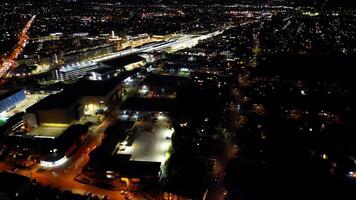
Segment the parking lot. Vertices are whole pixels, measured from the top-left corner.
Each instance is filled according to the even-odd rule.
[[[127,140],[117,145],[117,154],[127,154],[131,155],[131,160],[136,161],[142,161],[159,162],[163,164],[167,157],[167,153],[171,145],[171,137],[174,131],[171,127],[171,122],[169,118],[166,113],[160,112],[135,112],[123,111],[119,117],[122,119],[131,120],[136,120],[135,126],[136,130],[135,137],[132,145]]]

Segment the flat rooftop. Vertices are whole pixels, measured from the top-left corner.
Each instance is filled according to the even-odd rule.
[[[99,67],[101,68],[94,69],[88,72],[91,73],[89,72],[94,72],[100,74],[105,74],[116,70],[115,68],[111,67]]]
[[[131,64],[137,62],[145,60],[144,58],[136,54],[131,54],[133,55],[129,55],[122,57],[121,57],[106,61],[102,62],[104,64],[108,66],[110,66],[116,68],[123,67],[123,66]]]
[[[119,86],[124,79],[133,74],[137,72],[137,70],[133,70],[133,71],[121,73],[119,76],[111,79],[110,80],[100,81],[80,80],[75,83],[70,85],[66,85],[62,91],[56,94],[52,94],[41,100],[35,104],[27,108],[27,112],[39,110],[64,109],[68,108],[73,105],[86,96],[106,96],[118,86]]]
[[[150,75],[146,77],[142,83],[142,85],[147,85],[147,86],[163,88],[166,87],[172,87],[176,88],[177,87],[185,84],[188,80],[189,79],[184,77],[171,75],[152,74],[151,74]]]
[[[128,138],[124,141],[117,144],[116,149],[116,154],[121,155],[131,155],[130,161],[134,161],[157,162],[163,164],[167,157],[167,153],[171,145],[171,137],[174,131],[171,127],[170,120],[165,116],[161,116],[155,121],[141,122],[137,122],[135,126],[136,126],[137,130],[133,137],[136,137],[131,139],[129,134]],[[129,141],[133,139],[133,143]]]
[[[6,99],[7,97],[11,97],[10,96],[15,94],[21,91],[23,89],[16,89],[12,90],[0,90],[0,100]]]
[[[61,109],[70,107],[72,105],[76,102],[77,102],[83,97],[81,91],[81,90],[64,89],[63,91],[55,94],[52,94],[41,100],[35,104],[27,108],[27,112],[37,110],[38,110]]]
[[[122,106],[122,109],[125,110],[144,111],[169,111],[167,112],[174,110],[176,107],[176,100],[173,98],[151,98],[133,97],[129,97],[126,101]]]
[[[37,138],[51,138],[53,139],[61,135],[69,126],[54,127],[50,127],[40,126],[40,127],[33,129],[30,133],[29,131],[28,135],[33,136]]]
[[[49,95],[50,94],[27,94],[25,100],[16,105],[17,106],[5,112],[1,113],[0,114],[0,119],[7,119],[13,116],[17,113],[23,112],[24,111],[31,106],[35,104]]]

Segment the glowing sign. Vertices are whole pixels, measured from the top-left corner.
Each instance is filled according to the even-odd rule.
[[[62,165],[67,162],[68,158],[66,156],[62,157],[62,158],[58,160],[53,162],[45,161],[41,160],[40,163],[41,166],[44,167],[50,168],[55,167]]]

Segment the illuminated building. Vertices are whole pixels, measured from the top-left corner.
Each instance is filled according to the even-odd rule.
[[[15,106],[19,103],[25,100],[25,94],[24,90],[16,90],[12,91],[0,92],[0,113],[6,111]]]
[[[146,63],[146,59],[136,54],[132,54],[134,55],[130,55],[107,61],[105,61],[101,64],[115,68],[120,69],[124,69],[127,71],[131,71],[137,68],[139,68],[145,65]]]
[[[63,58],[64,63],[72,63],[86,61],[89,59],[87,58],[94,58],[98,57],[112,53],[116,51],[116,45],[112,44],[107,44],[97,47],[86,48],[72,51],[66,52],[63,53]]]
[[[72,154],[75,149],[84,141],[87,135],[88,127],[85,125],[81,125],[77,124],[75,125],[59,127],[46,127],[42,126],[37,128],[33,128],[31,131],[14,134],[12,133],[1,135],[1,139],[6,141],[7,147],[17,154],[25,155],[23,164],[25,167],[27,162],[40,162],[42,167],[53,167],[58,166],[64,164],[67,160]],[[22,158],[16,158],[20,161],[19,164],[20,164]]]
[[[26,117],[27,125],[31,127],[37,127],[41,125],[53,126],[54,125],[68,125],[81,119],[87,116],[99,117],[99,114],[111,109],[114,104],[119,101],[121,89],[121,83],[128,75],[121,75],[112,79],[100,81],[81,80],[72,85],[67,86],[62,92],[50,95],[27,109],[26,112]]]
[[[72,125],[64,131],[58,136],[48,141],[50,145],[47,145],[46,151],[41,158],[40,162],[41,166],[49,168],[52,167],[56,167],[62,165],[67,162],[68,159],[73,152],[85,139],[87,135],[88,127],[84,125]]]
[[[118,76],[118,74],[125,70],[121,69],[116,69],[109,67],[100,67],[102,68],[99,68],[89,71],[88,74],[89,77],[87,78],[90,80],[107,80],[114,77]]]
[[[170,156],[171,140],[174,130],[171,126],[171,121],[168,112],[158,110],[165,110],[169,107],[175,107],[171,104],[166,106],[160,99],[149,99],[155,101],[145,102],[141,102],[143,110],[137,107],[135,108],[129,105],[124,107],[131,107],[132,109],[123,110],[118,117],[116,122],[105,130],[105,136],[100,146],[93,151],[90,155],[89,171],[95,174],[95,177],[102,177],[108,179],[113,179],[120,178],[121,181],[125,182],[127,187],[131,189],[135,189],[139,188],[141,184],[149,182],[153,183],[157,183],[160,174],[166,161]],[[151,118],[153,122],[149,121],[145,121],[141,120],[146,117]],[[156,105],[151,107],[150,102]],[[144,100],[149,100],[142,98],[138,98]]]
[[[86,75],[88,71],[99,68],[99,66],[97,63],[91,62],[84,62],[82,63],[74,63],[65,65],[60,67],[52,72],[52,75],[55,80],[60,80],[77,79]]]
[[[14,69],[10,71],[9,75],[13,77],[23,77],[30,76],[32,73],[32,71],[36,70],[37,67],[35,66],[31,66],[24,64],[22,64],[20,65]]]
[[[150,36],[146,33],[142,34],[140,34],[132,36],[127,36],[125,37],[126,41],[130,42],[143,43],[149,42],[150,38]]]
[[[70,124],[76,121],[81,119],[83,117],[84,109],[83,105],[81,105],[82,95],[78,92],[74,92],[70,90],[65,90],[56,94],[52,94],[30,107],[26,111],[26,121],[28,126],[33,127],[38,127],[39,125],[54,124]]]
[[[158,179],[161,167],[169,157],[169,149],[171,145],[171,137],[174,131],[172,128],[160,128],[160,125],[155,125],[158,129],[154,134],[146,131],[140,128],[136,131],[132,131],[133,121],[129,121],[120,121],[116,124],[108,128],[105,132],[106,135],[100,147],[99,147],[91,153],[89,166],[97,176],[103,176],[108,179],[112,179],[119,178],[126,183],[130,189],[138,185],[141,179],[154,181]],[[166,120],[166,116],[162,114],[162,118],[158,119],[160,121]],[[141,111],[138,115],[144,115]]]
[[[56,69],[52,73],[52,75],[55,80],[75,80],[88,74],[88,72],[99,69],[108,67],[112,68],[117,71],[115,72],[130,71],[139,68],[145,65],[146,61],[145,59],[137,55],[130,55],[111,60],[100,63],[90,62],[92,61],[76,63],[68,64],[62,66]],[[101,80],[99,79],[92,79],[95,80]]]

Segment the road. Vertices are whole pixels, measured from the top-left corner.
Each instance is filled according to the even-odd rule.
[[[27,34],[36,16],[35,14],[27,23],[23,29],[22,28],[21,34],[19,38],[19,40],[13,51],[8,55],[4,58],[0,58],[0,77],[5,77],[11,67],[14,67],[14,62],[22,52],[24,48],[28,42],[29,37]]]

